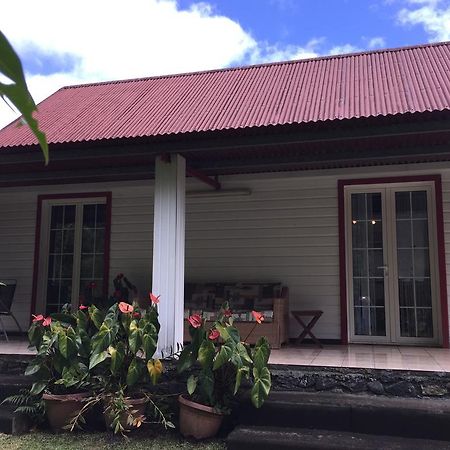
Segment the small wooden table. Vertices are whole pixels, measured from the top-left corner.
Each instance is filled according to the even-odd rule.
[[[319,310],[298,310],[294,311],[291,311],[291,313],[297,321],[303,328],[303,330],[296,340],[299,345],[305,338],[308,334],[311,337],[315,344],[322,348],[323,347],[319,340],[315,336],[312,331],[313,328],[323,313],[323,311]],[[306,324],[302,317],[312,317],[312,319]]]

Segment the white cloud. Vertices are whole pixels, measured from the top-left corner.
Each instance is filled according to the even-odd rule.
[[[353,53],[361,51],[361,48],[358,47],[351,44],[344,44],[342,45],[337,45],[333,47],[329,50],[329,54],[332,55],[338,55],[350,53]]]
[[[397,18],[401,25],[421,25],[429,37],[429,41],[434,42],[450,40],[450,2],[447,0],[407,0],[408,6],[399,11]]]
[[[383,48],[386,46],[386,42],[384,38],[382,37],[374,37],[370,39],[368,43],[368,48],[370,49]]]
[[[257,40],[236,21],[217,13],[208,2],[197,2],[188,9],[180,9],[176,0],[135,0],[128,2],[121,0],[79,0],[75,1],[35,0],[3,2],[0,20],[0,28],[18,51],[24,55],[37,54],[53,55],[61,60],[69,58],[72,64],[48,75],[27,73],[27,81],[33,96],[38,103],[64,85],[213,69],[236,65],[315,57],[324,54],[346,53],[358,49],[349,44],[325,50],[325,38],[315,38],[302,45],[285,45]],[[0,128],[16,117],[7,106],[0,106]],[[277,1],[285,6],[289,5],[289,1]]]

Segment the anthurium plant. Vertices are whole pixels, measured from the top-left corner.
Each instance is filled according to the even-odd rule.
[[[28,334],[30,344],[36,348],[37,354],[28,366],[25,375],[33,375],[36,380],[32,386],[30,394],[36,396],[41,395],[44,391],[53,394],[77,393],[88,390],[90,385],[89,368],[91,349],[91,340],[92,330],[89,326],[89,318],[83,306],[75,313],[70,313],[66,310],[49,318],[42,315],[34,315]]]
[[[217,410],[225,413],[230,411],[230,407],[233,397],[239,392],[243,378],[251,382],[251,400],[254,406],[258,408],[262,406],[270,391],[271,385],[271,376],[267,366],[270,354],[270,346],[266,338],[261,337],[252,349],[246,342],[254,327],[246,338],[242,339],[238,330],[233,324],[232,314],[227,302],[221,308],[212,327],[197,313],[188,318],[191,343],[183,349],[178,362],[178,369],[180,373],[193,369],[187,381],[187,390],[193,401],[213,407]],[[253,310],[252,314],[255,319],[255,327],[264,320],[263,315]]]
[[[162,364],[160,360],[152,358],[156,350],[160,325],[158,319],[157,303],[159,299],[150,293],[148,309],[141,309],[137,306],[123,301],[114,304],[103,314],[95,305],[91,305],[88,310],[89,316],[97,330],[91,341],[91,352],[89,362],[89,369],[103,379],[103,386],[106,391],[116,392],[119,388],[130,394],[140,384],[150,381],[155,385],[162,371]]]

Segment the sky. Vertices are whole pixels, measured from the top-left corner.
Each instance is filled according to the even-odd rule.
[[[404,46],[450,40],[450,0],[142,0],[22,0],[1,3],[0,29],[10,41],[21,58],[30,90],[37,103],[65,85],[170,74],[346,53]],[[0,102],[0,128],[16,117],[6,104]]]

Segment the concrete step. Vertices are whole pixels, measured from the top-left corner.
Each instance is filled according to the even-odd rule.
[[[321,429],[369,434],[440,440],[450,440],[450,401],[441,399],[416,399],[380,397],[335,393],[273,392],[262,408],[256,410],[248,401],[243,403],[240,409],[239,424],[246,426],[267,426],[297,428]]]
[[[264,450],[304,449],[357,450],[437,450],[450,449],[450,442],[378,435],[316,429],[298,429],[282,427],[251,427],[239,426],[227,438],[227,450],[249,450],[253,449]]]
[[[19,393],[21,389],[27,388],[31,387],[33,381],[31,377],[26,377],[23,375],[12,375],[0,374],[0,403],[7,397],[11,396]]]

